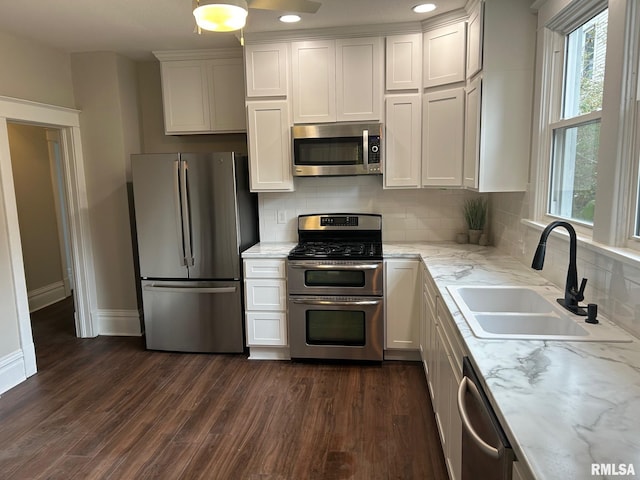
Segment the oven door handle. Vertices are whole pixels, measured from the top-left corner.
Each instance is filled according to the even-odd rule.
[[[340,264],[336,265],[324,264],[315,264],[310,262],[303,264],[293,263],[289,263],[289,268],[301,269],[324,270],[375,270],[379,268],[381,264],[366,264],[344,265]]]
[[[457,399],[458,408],[464,429],[469,433],[473,440],[484,453],[493,458],[500,458],[500,451],[496,448],[486,443],[474,429],[469,418],[466,408],[464,396],[467,389],[472,395],[476,401],[482,404],[482,399],[477,387],[474,382],[470,381],[468,377],[464,376],[459,385]]]
[[[292,303],[308,305],[338,306],[365,306],[378,305],[382,303],[382,299],[378,300],[368,300],[346,301],[320,300],[303,299],[299,299],[289,298]]]

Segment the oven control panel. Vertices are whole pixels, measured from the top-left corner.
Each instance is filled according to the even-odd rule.
[[[328,217],[320,217],[320,226],[336,226],[338,227],[347,226],[351,227],[358,226],[359,217],[355,216],[332,216]]]

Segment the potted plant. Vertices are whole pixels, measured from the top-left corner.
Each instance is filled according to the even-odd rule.
[[[485,199],[479,198],[467,199],[464,204],[464,215],[468,228],[469,238],[469,242],[472,243],[478,244],[480,236],[483,231],[487,214],[487,202]]]

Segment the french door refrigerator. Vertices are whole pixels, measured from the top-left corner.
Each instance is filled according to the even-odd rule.
[[[241,252],[258,241],[257,195],[249,192],[248,161],[246,156],[230,152],[209,153],[141,154],[132,155],[133,194],[143,316],[147,349],[186,352],[232,353],[244,351],[243,304],[241,264]]]

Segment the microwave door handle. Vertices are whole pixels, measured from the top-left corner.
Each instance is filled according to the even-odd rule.
[[[369,143],[369,133],[368,129],[364,129],[366,130],[363,130],[363,166],[366,172],[367,170],[368,172],[368,165]]]

